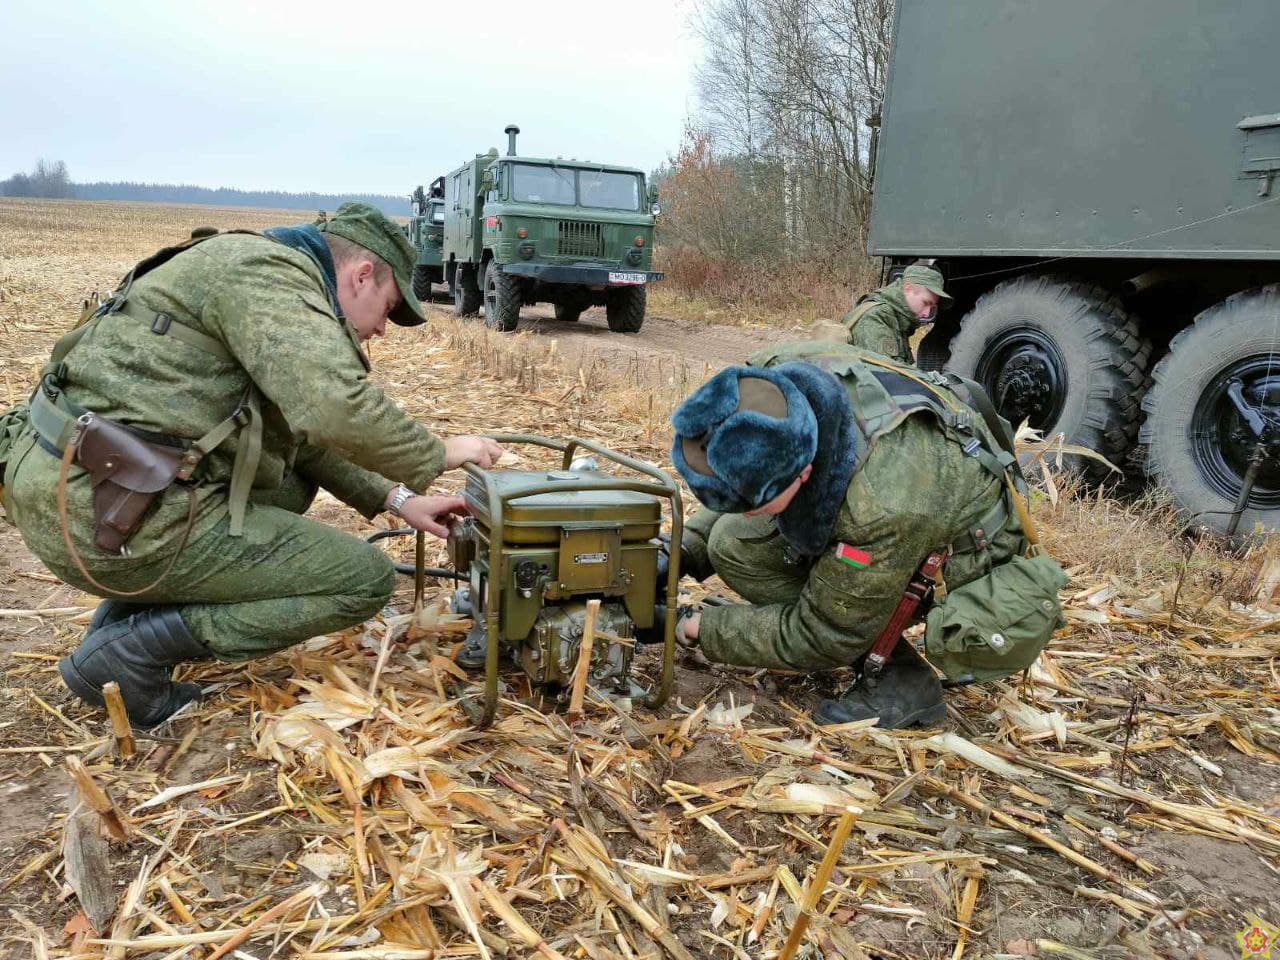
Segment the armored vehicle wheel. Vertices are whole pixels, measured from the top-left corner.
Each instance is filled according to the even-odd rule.
[[[1204,311],[1171,341],[1169,352],[1154,369],[1154,384],[1141,405],[1148,415],[1141,436],[1147,446],[1147,472],[1187,510],[1193,525],[1226,534],[1249,473],[1253,473],[1249,497],[1234,533],[1245,537],[1257,527],[1280,528],[1280,283],[1235,294]]]
[[[431,298],[431,292],[432,272],[430,267],[423,265],[415,265],[412,278],[412,291],[419,301],[429,302]]]
[[[518,324],[522,297],[519,280],[516,276],[505,273],[497,263],[491,261],[486,268],[484,276],[484,322],[487,327],[503,332],[509,332],[515,330]]]
[[[476,271],[474,266],[461,264],[456,267],[453,292],[456,316],[468,316],[477,314],[481,305],[480,291],[476,282]]]
[[[559,321],[572,322],[579,320],[583,308],[579,306],[572,306],[561,304],[554,304],[554,311],[555,319]]]
[[[647,288],[643,285],[615,287],[608,291],[606,305],[607,324],[611,331],[633,333],[639,331],[643,323],[647,299]]]
[[[1002,283],[979,299],[950,344],[951,356],[946,368],[982,383],[1001,413],[1016,426],[1024,421],[1047,436],[1063,432],[1067,441],[1098,451],[1119,467],[1138,434],[1141,398],[1146,389],[1150,344],[1139,336],[1136,322],[1128,317],[1120,303],[1103,289],[1081,282],[1049,277],[1021,277]],[[1088,473],[1101,477],[1111,472],[1103,465],[1087,459],[1082,465]]]

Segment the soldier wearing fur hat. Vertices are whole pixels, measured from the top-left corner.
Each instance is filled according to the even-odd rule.
[[[320,486],[368,517],[388,510],[416,528],[444,537],[447,517],[464,509],[461,497],[424,495],[439,473],[471,461],[489,467],[501,451],[490,439],[465,436],[442,440],[405,414],[371,382],[363,342],[384,332],[387,320],[408,327],[426,320],[410,288],[415,252],[396,225],[369,204],[349,203],[315,225],[194,236],[139,263],[104,304],[57,344],[29,404],[29,421],[9,451],[3,486],[4,507],[29,547],[64,581],[104,597],[78,649],[58,663],[64,683],[81,699],[100,705],[103,684],[117,681],[134,724],[152,727],[200,696],[197,686],[171,681],[172,667],[191,660],[255,658],[317,635],[354,625],[379,611],[391,595],[395,575],[390,559],[373,545],[303,516]]]
[[[704,508],[685,525],[681,570],[701,580],[715,572],[748,603],[705,607],[699,614],[686,611],[677,625],[678,637],[714,661],[803,672],[860,666],[893,617],[907,587],[933,552],[949,551],[944,580],[951,590],[978,580],[1029,550],[1022,517],[1010,500],[1009,472],[1015,462],[980,415],[963,403],[939,374],[926,375],[835,343],[780,344],[716,374],[674,412],[673,462]],[[946,714],[936,671],[905,641],[899,642],[873,684],[864,675],[841,699],[824,701],[815,713],[820,722],[845,722],[877,716],[886,728],[939,722]],[[945,649],[950,639],[930,640],[929,657],[957,681],[1008,675],[1034,660],[1056,623],[1058,570],[1050,559],[1043,591],[1005,584],[998,589],[1022,594],[1042,612],[1045,628],[1034,638],[991,630],[986,638],[964,636],[958,649]]]
[[[861,298],[842,322],[848,331],[847,342],[858,349],[876,353],[903,364],[915,364],[909,340],[921,325],[933,322],[940,306],[953,298],[944,290],[942,274],[931,266],[917,263],[907,267],[899,279]]]

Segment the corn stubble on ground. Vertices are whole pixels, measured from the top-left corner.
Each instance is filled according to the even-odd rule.
[[[188,672],[213,692],[200,711],[119,757],[107,715],[68,699],[53,664],[77,639],[95,599],[56,583],[24,549],[11,527],[0,528],[0,647],[5,673],[0,731],[0,934],[20,956],[377,958],[527,956],[599,958],[776,956],[847,806],[862,808],[809,921],[799,956],[926,958],[1009,956],[1212,958],[1236,956],[1234,934],[1251,914],[1280,925],[1280,604],[1280,554],[1268,543],[1239,559],[1175,538],[1176,522],[1157,503],[1109,501],[1056,483],[1036,497],[1046,541],[1073,574],[1066,596],[1070,622],[1027,678],[952,691],[949,730],[885,734],[865,727],[814,728],[805,709],[847,677],[802,678],[682,663],[677,695],[663,712],[619,711],[590,694],[580,726],[531,709],[514,674],[492,730],[473,732],[452,700],[449,654],[464,624],[438,613],[441,585],[423,622],[410,624],[408,583],[383,618],[249,665],[203,665]],[[373,348],[378,380],[415,415],[444,432],[499,429],[590,437],[654,462],[664,461],[668,409],[703,373],[695,341],[678,357],[569,363],[546,336],[499,337],[439,315],[424,329],[397,331]],[[106,290],[132,261],[200,224],[254,227],[303,219],[292,212],[0,200],[0,391],[15,402],[87,291]],[[97,807],[68,808],[68,760],[97,786],[127,823],[125,839],[93,835]],[[372,527],[329,499],[317,514],[358,534]],[[115,905],[86,888],[85,869],[110,873]],[[66,823],[76,824],[76,844],[62,847]]]

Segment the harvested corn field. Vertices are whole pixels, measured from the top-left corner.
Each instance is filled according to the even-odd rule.
[[[1077,491],[1048,469],[1036,505],[1047,543],[1073,576],[1064,594],[1070,622],[1025,679],[951,690],[946,729],[885,733],[861,724],[817,728],[807,710],[850,679],[710,666],[685,653],[673,698],[659,711],[589,693],[580,719],[533,709],[522,677],[508,673],[496,723],[473,731],[453,692],[470,681],[451,659],[469,622],[444,612],[445,584],[429,587],[425,611],[414,616],[408,583],[379,619],[256,662],[183,668],[208,694],[201,708],[151,735],[124,731],[66,694],[53,663],[76,642],[97,600],[59,584],[26,552],[12,527],[0,528],[0,649],[5,673],[0,731],[0,933],[15,956],[404,958],[530,956],[587,958],[824,956],[852,958],[1066,957],[1233,958],[1237,934],[1255,919],[1277,927],[1280,895],[1280,550],[1265,542],[1241,558],[1177,536],[1178,523],[1158,502],[1117,502]],[[623,358],[568,352],[546,334],[503,338],[443,316],[373,344],[376,377],[411,413],[442,434],[501,430],[584,437],[653,463],[665,463],[670,407],[723,357],[702,357],[696,337],[682,350]],[[24,396],[51,344],[92,290],[106,291],[134,260],[202,225],[254,227],[300,219],[285,212],[0,200],[0,400]],[[330,499],[316,513],[361,536],[377,529]],[[659,660],[643,651],[639,673],[652,682]],[[511,465],[543,462],[515,448]]]

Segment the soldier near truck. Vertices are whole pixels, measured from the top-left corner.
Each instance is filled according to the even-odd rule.
[[[441,472],[471,461],[488,467],[500,452],[494,441],[465,436],[442,440],[407,416],[372,383],[361,342],[383,333],[387,319],[407,327],[425,321],[410,287],[414,253],[402,231],[372,206],[347,203],[320,225],[206,236],[141,262],[91,318],[57,343],[26,414],[10,414],[3,505],[31,550],[61,579],[104,599],[78,648],[58,664],[64,681],[81,699],[100,705],[102,684],[117,681],[134,724],[152,727],[200,696],[198,687],[171,681],[172,666],[197,659],[246,660],[367,619],[391,596],[395,571],[387,555],[363,541],[302,516],[320,486],[368,517],[388,509],[416,528],[444,537],[447,518],[464,510],[461,497],[421,495]]]
[[[1029,666],[1063,620],[1056,592],[1067,578],[1052,559],[1040,553],[1022,497],[1024,488],[1007,430],[974,385],[916,371],[837,343],[810,342],[765,349],[743,366],[727,367],[701,387],[673,413],[672,461],[704,508],[685,523],[680,570],[702,581],[714,573],[748,602],[684,612],[676,636],[717,662],[806,672],[856,667],[861,677],[841,698],[820,703],[814,717],[824,724],[876,718],[884,728],[938,723],[946,716],[940,681],[900,633],[927,608],[925,646],[929,660],[957,683],[1007,676]],[[941,577],[948,591],[931,609],[924,606]]]
[[[905,269],[898,279],[861,298],[842,321],[848,332],[847,343],[859,349],[879,354],[896,362],[911,365],[916,361],[909,341],[921,326],[934,322],[941,306],[952,299],[944,290],[942,274],[926,265],[914,264]]]
[[[920,367],[954,371],[981,382],[1007,419],[1100,451],[1118,467],[1145,471],[1184,508],[1190,525],[1237,535],[1280,524],[1280,127],[1280,60],[1274,54],[1280,7],[1264,0],[1245,0],[1210,22],[1196,0],[1160,0],[1003,3],[999,0],[949,4],[904,0],[895,5],[894,39],[877,154],[868,248],[893,271],[922,257],[934,259],[956,301],[917,347]]]

